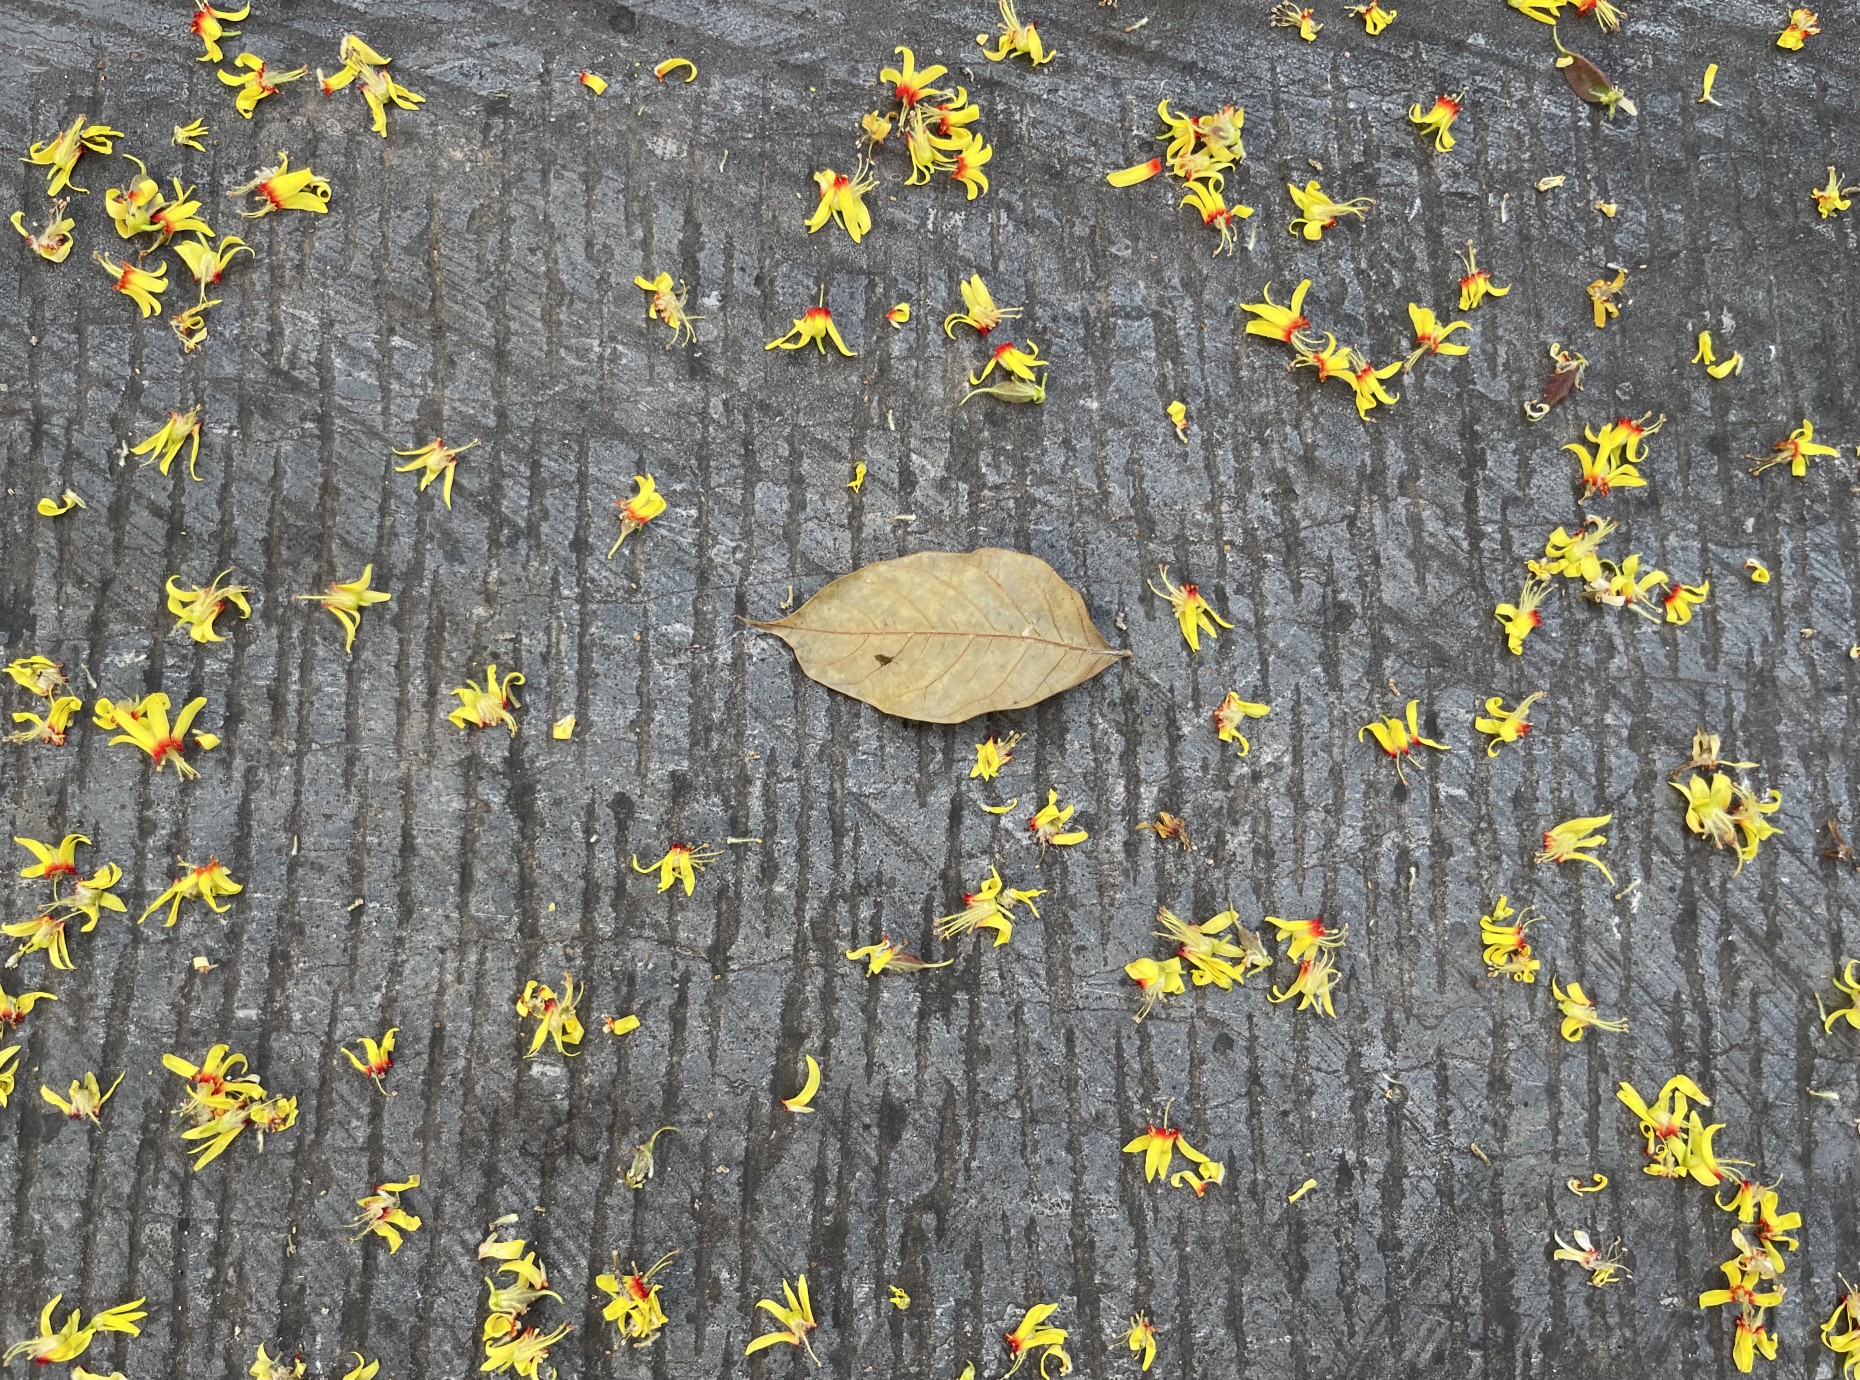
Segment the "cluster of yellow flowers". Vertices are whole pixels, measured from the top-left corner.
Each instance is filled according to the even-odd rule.
[[[187,1082],[182,1117],[189,1125],[181,1134],[195,1156],[193,1167],[197,1172],[218,1157],[248,1129],[256,1132],[258,1148],[262,1153],[265,1135],[284,1132],[296,1123],[298,1112],[297,1098],[272,1095],[248,1071],[248,1059],[225,1044],[215,1044],[197,1064],[172,1053],[163,1053],[163,1066]]]
[[[1184,194],[1178,205],[1192,207],[1201,217],[1205,226],[1217,230],[1219,237],[1214,254],[1233,253],[1235,224],[1254,215],[1254,208],[1235,201],[1230,205],[1224,198],[1225,177],[1246,157],[1241,135],[1246,111],[1230,104],[1206,115],[1186,116],[1173,113],[1166,98],[1158,103],[1157,112],[1166,129],[1157,138],[1167,146],[1165,154],[1106,175],[1111,186],[1128,187],[1148,180],[1165,171],[1182,182]]]
[[[1142,1021],[1165,997],[1185,992],[1184,976],[1197,988],[1212,985],[1224,991],[1245,983],[1249,976],[1270,969],[1274,961],[1258,934],[1238,924],[1239,914],[1230,908],[1199,924],[1187,923],[1164,906],[1157,911],[1157,936],[1174,942],[1174,954],[1163,960],[1142,956],[1125,965],[1124,972],[1137,987],[1141,1000],[1135,1020]],[[1298,997],[1298,1010],[1314,1009],[1334,1019],[1332,992],[1340,976],[1334,957],[1347,938],[1348,926],[1330,927],[1319,917],[1288,919],[1267,915],[1263,921],[1278,930],[1277,937],[1287,945],[1284,955],[1298,965],[1292,980],[1283,987],[1273,987],[1267,1000],[1278,1003]]]
[[[494,1276],[509,1276],[507,1284],[486,1276],[487,1314],[481,1335],[485,1356],[480,1373],[499,1374],[508,1371],[524,1380],[536,1380],[552,1348],[571,1332],[571,1324],[563,1323],[547,1331],[522,1322],[532,1306],[546,1298],[560,1303],[562,1298],[549,1287],[547,1268],[523,1239],[502,1237],[502,1229],[518,1220],[514,1214],[498,1219],[477,1251],[479,1261],[496,1261]]]
[[[99,922],[102,909],[126,913],[126,904],[113,893],[122,876],[122,869],[112,861],[104,863],[88,877],[83,877],[75,859],[76,849],[92,842],[85,835],[69,834],[56,847],[19,835],[13,839],[36,859],[20,872],[22,878],[49,882],[52,896],[30,918],[0,926],[0,932],[22,941],[5,965],[12,968],[31,953],[43,953],[54,969],[73,971],[66,932],[72,920],[84,919],[80,933],[90,933]],[[7,1024],[10,1007],[0,993],[0,1024]],[[28,1001],[18,1015],[23,1016],[32,1003]]]

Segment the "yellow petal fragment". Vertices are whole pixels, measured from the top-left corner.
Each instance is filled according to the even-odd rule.
[[[819,1064],[812,1055],[805,1055],[806,1075],[804,1083],[800,1091],[791,1098],[781,1099],[781,1104],[792,1113],[810,1113],[814,1110],[810,1105],[821,1084],[821,1072]]]

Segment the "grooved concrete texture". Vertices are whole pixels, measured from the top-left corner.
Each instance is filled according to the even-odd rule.
[[[17,150],[86,110],[128,131],[120,148],[202,184],[222,233],[237,228],[220,193],[283,148],[333,181],[331,214],[256,221],[197,356],[111,293],[88,253],[118,247],[100,201],[129,165],[86,156],[77,253],[58,269],[5,250],[3,647],[64,660],[83,693],[205,695],[224,745],[182,786],[86,725],[63,751],[7,749],[0,770],[7,832],[91,835],[138,912],[186,860],[218,854],[247,887],[226,914],[76,936],[74,975],[28,960],[5,978],[59,994],[24,1025],[20,1094],[0,1119],[0,1327],[21,1337],[53,1291],[92,1310],[146,1293],[146,1334],[86,1358],[132,1375],[240,1376],[260,1339],[333,1377],[360,1348],[395,1379],[465,1375],[476,1365],[484,1223],[514,1210],[565,1300],[532,1316],[576,1324],[551,1361],[567,1376],[798,1375],[806,1358],[741,1359],[757,1300],[808,1270],[826,1375],[998,1376],[1001,1332],[1034,1300],[1058,1301],[1081,1376],[1129,1374],[1116,1332],[1141,1307],[1164,1328],[1158,1376],[1726,1375],[1730,1320],[1698,1313],[1733,1225],[1701,1191],[1649,1179],[1613,1086],[1688,1071],[1714,1094],[1721,1152],[1756,1162],[1805,1216],[1773,1375],[1827,1375],[1813,1329],[1856,1264],[1856,1034],[1821,1035],[1812,995],[1860,941],[1853,878],[1817,858],[1828,812],[1857,822],[1850,644],[1860,640],[1850,460],[1751,479],[1745,463],[1810,415],[1830,440],[1860,442],[1848,364],[1860,334],[1853,217],[1819,221],[1807,196],[1830,162],[1860,174],[1851,14],[1793,58],[1773,48],[1784,5],[1633,0],[1623,35],[1563,26],[1641,105],[1611,125],[1566,90],[1546,30],[1498,4],[1411,0],[1377,41],[1329,2],[1316,44],[1264,26],[1264,2],[1042,6],[1050,68],[980,62],[987,5],[260,3],[237,50],[333,69],[338,35],[359,29],[429,103],[376,139],[354,90],[324,101],[307,77],[242,121],[186,33],[186,5],[25,0],[0,17],[0,133]],[[1037,553],[1073,582],[1130,662],[1036,711],[951,731],[895,723],[801,680],[780,644],[742,628],[862,561],[991,543]],[[1508,655],[1492,615],[1550,529],[1580,520],[1564,441],[1647,409],[1666,413],[1640,489],[1589,505],[1623,524],[1611,546],[1713,588],[1690,627],[1655,626],[1554,592],[1522,658]],[[844,168],[897,44],[958,67],[996,148],[989,196],[908,187],[887,152],[867,243],[802,232],[816,167]],[[1321,913],[1350,927],[1335,1024],[1266,1003],[1267,982],[1175,998],[1139,1028],[1120,965],[1145,952],[1159,902],[1187,916]],[[1313,323],[1388,360],[1406,348],[1408,301],[1451,307],[1466,240],[1513,294],[1474,313],[1471,355],[1423,362],[1373,424],[1242,326],[1236,304],[1310,276]],[[1159,98],[1184,111],[1243,104],[1249,157],[1227,188],[1260,211],[1229,260],[1161,182],[1117,192],[1102,173],[1149,154]],[[296,1130],[190,1174],[159,1054],[226,1040],[303,1107]],[[1784,794],[1783,831],[1744,872],[1688,834],[1665,774],[1703,721]],[[937,328],[978,269],[1054,363],[1044,408],[955,403],[985,347]],[[671,1249],[665,1339],[643,1356],[613,1356],[591,1275]],[[1119,1147],[1171,1098],[1175,1123],[1231,1169],[1205,1200],[1145,1183]],[[254,617],[205,650],[170,632],[161,586],[231,567],[257,589]],[[589,986],[584,1053],[524,1061],[513,997],[566,968]],[[1002,950],[930,934],[990,867],[1047,895]],[[1544,910],[1536,987],[1483,978],[1476,921],[1500,891]],[[526,675],[518,737],[448,727],[448,691],[492,662]],[[1413,697],[1451,745],[1401,787],[1356,729]],[[423,1228],[396,1257],[343,1229],[370,1183],[420,1173]],[[207,407],[200,483],[120,463],[116,450],[194,402]],[[1164,561],[1238,624],[1193,658],[1143,581]],[[1549,823],[1609,809],[1614,876],[1529,862]],[[1310,246],[1284,229],[1308,163],[1376,210]],[[393,602],[368,614],[350,659],[328,614],[290,599],[371,563]],[[1580,1227],[1625,1245],[1636,1278],[1602,1292],[1546,1256],[1551,1233]],[[632,276],[664,270],[691,282],[701,344],[668,353]],[[391,469],[390,447],[469,438],[450,511]],[[692,897],[658,895],[627,859],[735,836]],[[825,287],[857,361],[762,350]],[[89,1069],[129,1072],[99,1131],[64,1123],[36,1098]],[[1545,691],[1530,739],[1489,761],[1469,720],[1486,696]],[[1538,427],[1521,421],[1559,339],[1591,359],[1587,391]],[[1090,843],[1037,857],[1020,821],[1050,784],[1079,805]],[[1579,980],[1630,1032],[1559,1041],[1549,975]],[[953,967],[870,982],[839,955],[886,932]],[[672,507],[609,563],[615,500],[649,469]],[[1215,741],[1208,714],[1229,687],[1274,705],[1243,761]],[[339,1057],[345,1039],[401,1027],[386,1100]],[[1404,114],[1465,83],[1458,149],[1438,156]],[[1598,335],[1583,290],[1613,260],[1630,267],[1632,305]],[[1027,734],[998,791],[966,780],[974,741]],[[664,1122],[660,1175],[640,1194],[619,1182],[631,1147]],[[1720,384],[1686,362],[1704,326],[1749,366]],[[827,1068],[815,1116],[782,1113],[807,1051]],[[1188,817],[1192,854],[1131,830],[1159,806]],[[168,128],[198,113],[213,127],[204,156],[169,149]],[[699,63],[697,84],[659,86],[648,68],[673,52]],[[51,524],[31,504],[70,485],[92,506]],[[41,172],[14,164],[12,202],[42,214]],[[1694,103],[1705,61],[1719,61],[1721,109]],[[594,1018],[630,1010],[644,1026],[616,1043]],[[1577,1199],[1563,1180],[1601,1170],[1610,1191]],[[604,101],[573,83],[583,66],[615,79]],[[1162,415],[1188,402],[1186,447]]]

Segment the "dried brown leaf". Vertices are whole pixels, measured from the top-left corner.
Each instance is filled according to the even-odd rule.
[[[834,580],[786,618],[750,623],[787,641],[805,675],[899,718],[955,724],[988,713],[1026,707],[1082,683],[1129,653],[1109,646],[1095,627],[1080,595],[1040,558],[998,547],[963,553],[927,552],[871,564]]]

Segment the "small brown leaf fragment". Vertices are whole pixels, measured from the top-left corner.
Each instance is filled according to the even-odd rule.
[[[1584,101],[1602,108],[1612,119],[1617,109],[1631,116],[1637,115],[1637,108],[1625,95],[1595,64],[1577,54],[1565,52],[1556,59],[1556,65],[1563,73],[1572,90]]]
[[[786,641],[809,678],[896,716],[925,722],[958,723],[989,713],[1027,707],[1086,681],[1129,653],[1106,644],[1077,592],[1039,558],[996,547],[964,553],[926,552],[868,565],[830,582],[792,614],[779,620],[749,623]]]
[[[1562,348],[1560,344],[1553,342],[1550,351],[1553,368],[1538,400],[1524,403],[1524,411],[1528,420],[1539,421],[1582,386],[1583,372],[1587,365],[1586,358]]]

